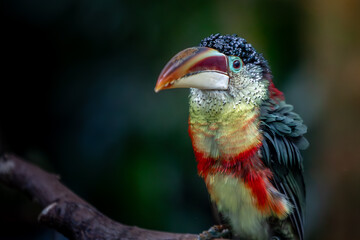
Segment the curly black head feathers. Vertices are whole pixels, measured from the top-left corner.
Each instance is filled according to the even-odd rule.
[[[201,41],[200,46],[205,47],[213,48],[227,55],[234,55],[240,57],[245,64],[249,64],[249,63],[261,66],[265,74],[266,73],[271,73],[267,62],[263,56],[254,49],[251,44],[247,43],[245,39],[239,37],[235,34],[231,35],[220,35],[218,32],[217,34],[213,34],[206,38]]]

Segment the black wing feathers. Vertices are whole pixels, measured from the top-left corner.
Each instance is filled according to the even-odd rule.
[[[285,103],[284,101],[276,102],[270,99],[261,106],[260,126],[263,134],[263,142],[261,149],[262,155],[262,159],[265,165],[271,169],[274,174],[273,183],[277,190],[286,196],[293,206],[293,211],[289,217],[292,224],[300,239],[303,240],[303,234],[305,195],[305,187],[302,173],[303,169],[302,160],[300,150],[308,148],[309,143],[302,135],[306,133],[307,129],[299,115],[293,112],[293,107]]]

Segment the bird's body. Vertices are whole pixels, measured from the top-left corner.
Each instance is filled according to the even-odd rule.
[[[170,61],[171,70],[167,65],[159,79],[167,78],[168,85],[176,85],[176,81],[184,76],[176,72],[191,60],[182,60],[184,55],[198,58],[195,63],[187,67],[187,79],[191,79],[189,87],[193,87],[192,78],[197,77],[196,88],[191,88],[189,101],[190,105],[189,132],[198,165],[198,173],[204,180],[211,198],[215,202],[218,209],[230,224],[235,235],[247,239],[268,239],[275,236],[281,239],[303,239],[303,214],[305,191],[302,174],[302,163],[298,148],[305,148],[308,142],[301,136],[307,131],[298,115],[292,112],[292,106],[285,104],[283,94],[275,88],[272,82],[271,75],[266,61],[243,39],[233,36],[212,35],[201,42],[202,48],[196,52],[183,52]],[[228,81],[228,85],[224,87],[222,77],[219,78],[219,73],[224,73],[224,57],[211,49],[216,49],[227,57],[226,61]],[[220,80],[214,85],[209,83],[213,89],[205,89],[209,71],[214,71],[213,77]],[[200,75],[204,68],[207,75]],[[178,77],[169,78],[169,73]]]
[[[217,99],[201,101],[199,90],[193,90],[190,99],[190,108],[189,131],[198,164],[198,172],[204,179],[208,190],[219,211],[228,219],[235,231],[245,236],[260,236],[256,239],[265,239],[264,220],[273,213],[285,217],[289,209],[287,201],[276,196],[268,191],[269,179],[271,172],[264,165],[258,156],[262,138],[259,128],[259,119],[260,111],[259,106],[244,103],[234,104],[227,101],[215,103]],[[278,201],[275,205],[274,199]]]

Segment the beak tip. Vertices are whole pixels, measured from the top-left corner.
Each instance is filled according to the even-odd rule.
[[[154,89],[154,92],[157,93],[161,90],[161,87],[160,89],[157,85]]]

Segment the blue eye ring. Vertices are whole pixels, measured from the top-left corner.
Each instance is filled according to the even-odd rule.
[[[239,72],[241,69],[243,65],[243,63],[241,59],[239,57],[235,56],[230,56],[229,59],[229,64],[231,71],[235,72]]]

